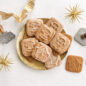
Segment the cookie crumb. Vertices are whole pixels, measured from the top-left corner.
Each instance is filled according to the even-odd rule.
[[[83,61],[83,57],[77,56],[69,55],[67,59],[66,66],[66,70],[71,72],[75,72],[78,73],[82,71]]]

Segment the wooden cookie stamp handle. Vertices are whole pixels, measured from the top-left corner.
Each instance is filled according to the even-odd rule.
[[[86,33],[85,33],[81,35],[82,40],[83,39],[86,39]]]

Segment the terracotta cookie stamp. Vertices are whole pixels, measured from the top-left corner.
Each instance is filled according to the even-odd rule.
[[[66,66],[66,70],[71,71],[69,72],[74,72],[78,73],[81,72],[83,64],[83,58],[79,56],[77,56],[69,55],[67,59]]]
[[[76,41],[83,46],[86,46],[86,29],[82,28],[76,33],[76,34],[74,38],[75,40]]]

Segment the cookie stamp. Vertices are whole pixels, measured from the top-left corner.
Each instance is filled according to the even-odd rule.
[[[15,34],[14,34],[11,32],[5,32],[4,34],[0,34],[0,44],[7,44],[8,43],[15,38]]]
[[[76,34],[74,38],[74,40],[78,42],[80,45],[85,46],[86,46],[86,29],[85,28],[81,28]]]

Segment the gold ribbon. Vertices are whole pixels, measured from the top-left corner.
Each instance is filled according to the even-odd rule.
[[[8,13],[1,11],[0,12],[0,20],[5,20],[13,16],[16,20],[16,21],[21,22],[27,17],[28,13],[30,13],[33,9],[34,8],[35,0],[30,0],[26,5],[22,11],[20,17],[16,15],[13,13]]]

